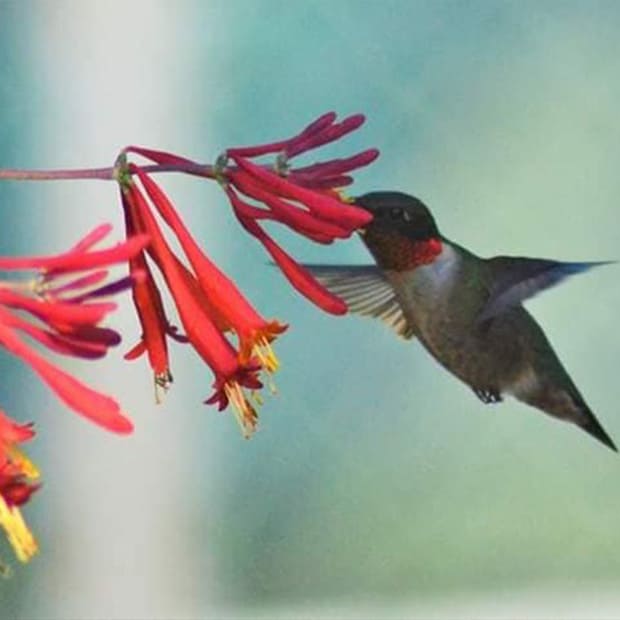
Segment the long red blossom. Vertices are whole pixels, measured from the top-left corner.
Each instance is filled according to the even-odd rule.
[[[110,226],[103,225],[96,228],[79,241],[68,251],[57,255],[42,257],[0,257],[0,269],[14,275],[15,271],[35,270],[39,273],[30,281],[3,280],[0,284],[0,346],[29,365],[69,408],[109,430],[120,433],[131,432],[132,425],[115,400],[92,389],[53,364],[24,340],[24,335],[56,353],[87,359],[101,358],[110,347],[120,343],[120,336],[115,332],[99,324],[117,307],[115,303],[98,300],[103,296],[119,292],[131,286],[132,281],[125,278],[106,285],[102,283],[108,276],[107,267],[130,260],[147,244],[148,237],[139,234],[125,242],[100,250],[93,249],[110,231]],[[136,273],[135,278],[138,282],[143,275]]]
[[[338,239],[345,239],[371,222],[372,214],[345,200],[338,189],[352,182],[350,173],[373,162],[379,155],[378,149],[367,149],[351,156],[312,163],[296,168],[290,163],[293,158],[340,139],[359,128],[366,119],[359,113],[340,120],[330,111],[318,118],[293,137],[256,146],[228,148],[213,166],[202,166],[189,158],[160,150],[138,146],[127,146],[119,158],[116,177],[119,181],[128,237],[141,233],[150,235],[150,245],[130,261],[130,271],[139,270],[147,274],[142,283],[133,283],[133,296],[143,333],[140,341],[125,357],[132,360],[146,352],[157,384],[166,387],[171,379],[167,341],[177,333],[169,325],[157,285],[148,264],[155,264],[161,273],[174,302],[186,339],[215,374],[215,394],[206,402],[217,402],[222,409],[232,400],[246,436],[254,429],[256,414],[243,389],[258,390],[261,385],[257,375],[259,369],[272,374],[279,365],[270,345],[286,327],[276,321],[266,321],[252,306],[230,278],[225,275],[205,253],[162,188],[144,168],[126,160],[128,155],[139,155],[161,166],[217,179],[223,187],[240,224],[262,244],[294,288],[326,312],[339,315],[347,312],[346,304],[327,289],[268,234],[260,223],[266,220],[279,223],[317,243],[329,244]],[[164,222],[182,249],[182,256],[173,253],[159,222]],[[272,167],[254,159],[268,155],[276,156]],[[238,338],[238,349],[234,348],[226,336],[230,332]]]
[[[204,288],[200,277],[190,271],[173,252],[163,234],[146,198],[132,181],[122,187],[125,216],[134,228],[148,232],[151,241],[147,249],[150,259],[157,265],[171,294],[188,342],[214,373],[214,394],[207,402],[218,402],[221,409],[231,402],[244,435],[248,436],[255,430],[257,418],[256,411],[242,389],[260,390],[261,383],[256,375],[261,363],[252,358],[238,354],[223,333],[233,315],[225,307],[227,299],[241,303],[233,296],[237,289],[231,284],[226,283],[224,276],[206,258],[191,241],[189,234],[178,219],[174,218],[174,210],[158,187],[144,175],[142,180],[148,187],[151,198],[174,226],[184,247],[189,252],[190,264],[195,265],[205,284]],[[213,285],[209,277],[220,283],[219,290],[212,289]],[[218,313],[216,317],[209,311],[213,309]],[[217,295],[221,296],[223,301],[216,300]]]
[[[355,114],[338,121],[335,112],[328,112],[307,125],[303,130],[291,138],[255,146],[229,148],[218,160],[216,166],[204,175],[217,178],[223,186],[237,216],[245,229],[263,244],[294,288],[327,312],[338,314],[346,313],[346,305],[330,293],[277,244],[258,223],[263,219],[278,222],[317,243],[328,244],[337,239],[343,239],[367,225],[372,219],[372,214],[344,200],[338,189],[352,182],[351,172],[370,164],[380,155],[378,149],[367,149],[349,157],[333,159],[293,168],[290,161],[295,157],[342,138],[362,126],[366,118],[361,114]],[[125,152],[139,154],[161,165],[179,165],[190,164],[194,170],[200,166],[192,160],[168,152],[136,146],[126,147]],[[277,155],[275,165],[271,168],[250,160],[267,155]],[[136,168],[133,172],[146,176]]]

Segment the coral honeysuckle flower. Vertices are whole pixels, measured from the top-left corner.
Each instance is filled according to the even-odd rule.
[[[204,175],[214,177],[222,184],[238,218],[246,230],[261,242],[296,289],[328,313],[342,314],[347,311],[346,305],[331,293],[279,246],[273,238],[266,233],[258,221],[267,220],[278,222],[317,243],[329,244],[335,240],[347,238],[355,231],[364,227],[373,218],[370,213],[347,202],[337,190],[350,184],[353,180],[349,173],[373,162],[379,155],[378,149],[369,149],[346,158],[334,159],[297,168],[291,166],[291,159],[326,144],[337,141],[360,127],[366,119],[362,114],[351,115],[338,123],[334,111],[317,118],[293,138],[256,146],[228,148],[213,168],[205,169]],[[190,165],[199,170],[199,165],[191,160],[167,152],[132,146],[125,149],[125,153],[137,153],[161,165]],[[272,169],[250,160],[267,155],[277,155]]]
[[[103,285],[108,275],[107,267],[129,261],[147,244],[148,238],[142,234],[107,249],[97,250],[93,248],[111,231],[110,225],[102,225],[93,230],[68,251],[54,256],[12,257],[0,257],[0,271],[8,273],[12,278],[0,280],[0,347],[26,362],[69,408],[113,432],[126,433],[132,431],[132,423],[122,414],[118,404],[115,400],[90,388],[48,361],[22,338],[23,334],[52,351],[65,355],[88,359],[103,357],[110,347],[120,343],[120,336],[114,331],[99,325],[117,305],[100,299],[129,288],[135,279],[140,280],[144,275],[139,273]],[[36,275],[28,280],[15,279],[16,272],[35,271]]]
[[[116,177],[120,185],[128,235],[145,232],[152,239],[149,247],[132,261],[131,267],[147,273],[145,282],[133,284],[134,298],[143,333],[141,341],[126,357],[133,359],[146,351],[157,382],[160,377],[166,386],[170,376],[166,343],[171,331],[156,284],[148,270],[145,254],[157,265],[173,298],[187,339],[214,372],[216,393],[206,402],[218,402],[221,408],[232,402],[245,435],[254,429],[256,415],[242,388],[259,389],[258,369],[271,374],[279,367],[271,345],[286,326],[276,321],[267,321],[255,310],[234,284],[206,255],[183,222],[172,202],[146,169],[127,161],[128,154],[137,154],[164,168],[218,180],[223,187],[239,221],[248,232],[259,240],[294,287],[326,312],[340,315],[347,312],[347,304],[329,291],[279,245],[261,226],[262,219],[277,222],[318,243],[327,244],[346,238],[369,223],[373,215],[345,201],[338,189],[352,182],[351,172],[373,162],[380,152],[369,149],[349,157],[319,162],[297,168],[290,166],[291,159],[326,144],[336,141],[359,128],[366,119],[359,113],[338,121],[332,111],[317,119],[292,138],[257,146],[228,149],[213,166],[203,166],[192,160],[169,152],[136,146],[127,146],[117,160]],[[183,251],[185,263],[173,253],[162,232],[156,213],[174,234]],[[265,155],[276,155],[272,169],[252,160]],[[238,337],[238,353],[223,334],[230,331]]]
[[[239,220],[246,230],[262,243],[294,288],[326,312],[343,315],[347,310],[346,304],[331,293],[279,246],[257,222],[262,219],[274,219],[312,240],[321,243],[330,243],[337,238],[347,238],[356,230],[363,228],[372,218],[371,214],[343,200],[335,189],[349,184],[352,180],[346,173],[369,164],[379,156],[378,149],[369,149],[348,158],[316,163],[306,167],[291,169],[289,162],[291,158],[338,139],[360,127],[366,119],[361,115],[350,116],[337,124],[335,113],[328,113],[307,126],[300,134],[288,140],[260,146],[228,149],[220,164],[219,178]],[[278,152],[275,169],[271,170],[252,162],[250,158]],[[268,208],[260,210],[248,202],[248,198],[264,205]],[[229,159],[237,165],[228,167]],[[266,210],[270,216],[263,215]]]
[[[251,214],[251,207],[238,196],[231,186],[227,186],[226,191],[235,213],[243,227],[260,241],[295,289],[326,312],[337,315],[345,314],[348,309],[345,302],[321,285],[312,274],[298,263],[275,242],[262,228]]]
[[[126,219],[130,222],[133,229],[146,232],[151,240],[147,249],[149,256],[161,272],[172,297],[187,340],[198,354],[214,373],[214,394],[205,402],[218,404],[221,410],[230,402],[244,436],[249,437],[256,428],[257,414],[244,389],[257,390],[263,386],[256,375],[261,367],[260,358],[242,359],[222,332],[233,315],[229,308],[225,308],[227,297],[222,301],[214,301],[214,295],[230,296],[231,303],[240,303],[234,293],[241,297],[234,285],[224,286],[224,277],[195,245],[168,201],[164,205],[163,194],[144,174],[142,180],[158,203],[157,207],[165,214],[170,224],[174,221],[173,230],[178,234],[183,247],[189,254],[190,262],[199,275],[195,275],[181,262],[168,245],[146,198],[133,180],[124,180],[121,184]],[[222,288],[219,292],[210,288],[214,285],[208,281],[203,288],[203,281],[210,277],[215,278],[215,283],[219,282]],[[257,342],[256,346],[269,346],[266,340]],[[264,338],[273,337],[272,332],[265,332]],[[209,313],[213,309],[217,312],[216,318]],[[164,328],[160,325],[160,334]]]
[[[30,440],[35,435],[31,424],[20,425],[9,418],[4,412],[0,409],[0,526],[4,531],[19,560],[25,563],[36,554],[38,547],[35,539],[22,517],[20,507],[29,501],[31,494],[37,490],[38,486],[35,482],[39,477],[39,471],[17,447],[17,445]],[[0,562],[0,571],[6,574],[7,568]]]
[[[142,328],[142,334],[139,342],[124,356],[126,360],[133,360],[146,353],[152,370],[154,374],[155,396],[156,403],[160,403],[162,399],[162,392],[165,393],[173,379],[170,369],[167,337],[177,338],[176,333],[167,318],[159,290],[146,259],[144,250],[129,260],[130,274],[141,273],[145,275],[141,278],[134,278],[132,289],[133,302]],[[140,232],[131,214],[131,209],[122,190],[121,197],[125,221],[127,237],[131,238]]]
[[[225,275],[206,255],[200,248],[163,191],[150,176],[143,172],[138,166],[132,165],[129,169],[137,174],[152,203],[166,223],[174,232],[182,248],[194,271],[196,278],[212,312],[219,318],[222,327],[232,329],[239,338],[240,361],[245,364],[255,355],[266,371],[273,372],[278,368],[278,362],[269,344],[287,327],[275,321],[265,321],[240,292],[232,280]]]

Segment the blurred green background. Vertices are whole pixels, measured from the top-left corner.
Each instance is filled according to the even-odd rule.
[[[240,439],[234,420],[199,404],[209,390],[210,374],[186,351],[173,351],[175,384],[164,405],[155,409],[145,361],[123,366],[119,356],[90,369],[66,366],[121,398],[138,426],[132,438],[110,437],[64,410],[30,374],[2,354],[1,406],[18,419],[36,420],[40,435],[31,452],[44,471],[45,485],[25,511],[41,542],[42,555],[0,585],[0,618],[362,617],[515,617],[617,617],[620,613],[620,460],[585,435],[513,401],[489,408],[430,359],[418,344],[399,341],[382,325],[354,317],[334,318],[323,314],[295,294],[276,271],[268,268],[261,247],[239,229],[219,188],[196,179],[166,178],[166,186],[206,248],[265,314],[292,324],[276,348],[284,366],[276,378],[281,393],[263,408],[260,431],[249,443]],[[367,113],[368,125],[327,154],[344,154],[375,145],[383,153],[377,164],[357,175],[354,193],[396,188],[420,196],[432,209],[443,233],[482,255],[511,254],[581,260],[620,259],[617,197],[620,189],[620,5],[616,2],[305,1],[293,2],[241,0],[98,2],[0,0],[0,167],[76,167],[109,165],[125,143],[140,143],[210,161],[225,147],[286,137],[326,110]],[[620,304],[619,269],[613,266],[574,280],[528,304],[608,433],[620,440],[617,319]],[[122,225],[113,184],[0,184],[2,253],[58,251],[104,218]],[[282,233],[279,237],[300,260],[367,263],[365,249],[355,239],[326,249]],[[116,321],[131,346],[139,331],[127,304]]]

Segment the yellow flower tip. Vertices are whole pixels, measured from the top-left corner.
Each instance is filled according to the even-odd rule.
[[[249,401],[246,395],[237,381],[229,381],[224,386],[225,393],[231,405],[236,419],[243,435],[247,439],[251,437],[256,430],[258,419],[258,414],[255,408]]]
[[[13,446],[7,448],[7,453],[12,464],[19,468],[22,474],[31,480],[37,480],[40,476],[40,471],[36,466],[25,454],[15,447]]]
[[[355,200],[355,198],[347,195],[345,190],[342,188],[338,188],[334,190],[333,190],[338,196],[339,200],[342,202],[349,204],[354,204]]]
[[[38,545],[32,533],[26,524],[19,509],[15,506],[9,507],[4,499],[0,495],[0,526],[5,532],[11,546],[12,546],[19,561],[26,563],[38,552]]]

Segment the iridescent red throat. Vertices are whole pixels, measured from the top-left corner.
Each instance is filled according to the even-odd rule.
[[[383,269],[397,271],[407,271],[433,262],[438,255],[442,252],[443,244],[439,236],[416,240],[399,233],[379,227],[368,227],[361,237],[375,258],[379,266]]]
[[[414,268],[420,266],[432,263],[438,255],[442,253],[443,245],[440,238],[430,238],[429,239],[415,242],[412,247],[412,254],[411,256],[412,264],[410,268]]]

